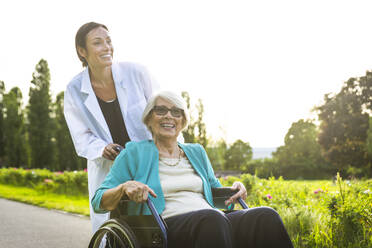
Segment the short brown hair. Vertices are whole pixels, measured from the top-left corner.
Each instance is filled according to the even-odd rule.
[[[78,47],[80,47],[86,49],[86,37],[88,33],[92,30],[96,28],[101,27],[109,31],[107,27],[104,25],[99,23],[93,22],[88,22],[80,27],[77,32],[75,38],[75,45],[77,54],[79,58],[82,63],[83,67],[84,67],[88,66],[87,62],[84,57],[81,56],[78,51]]]

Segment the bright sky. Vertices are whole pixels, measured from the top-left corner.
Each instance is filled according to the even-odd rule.
[[[1,51],[0,68],[0,80],[4,80],[7,91],[16,86],[20,87],[26,100],[35,66],[42,57],[48,61],[51,73],[51,89],[53,96],[64,90],[71,78],[82,70],[74,48],[74,39],[77,29],[86,22],[94,21],[106,24],[110,31],[115,49],[114,59],[118,61],[133,61],[145,65],[163,88],[178,91],[188,91],[195,103],[199,97],[204,102],[207,131],[212,138],[225,137],[230,143],[240,138],[254,147],[274,147],[283,145],[284,137],[292,123],[302,118],[315,118],[309,111],[322,102],[324,94],[339,91],[343,82],[352,77],[363,76],[367,70],[372,70],[372,1],[352,0],[348,1],[336,0],[262,0],[258,1],[214,0],[169,0],[71,1],[13,0],[0,2]]]

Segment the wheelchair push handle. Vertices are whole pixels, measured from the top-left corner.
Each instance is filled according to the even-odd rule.
[[[236,189],[234,190],[230,187],[219,187],[217,188],[212,188],[212,191],[213,197],[222,197],[229,198],[235,194],[240,190]]]
[[[117,152],[121,153],[120,152],[125,148],[123,147],[119,145],[120,146],[115,146],[114,148]]]

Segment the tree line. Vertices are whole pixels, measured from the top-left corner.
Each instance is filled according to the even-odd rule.
[[[313,111],[318,115],[318,123],[314,120],[300,120],[293,122],[284,139],[284,145],[277,148],[272,157],[264,159],[252,159],[252,148],[249,143],[239,139],[228,145],[224,139],[214,140],[208,137],[205,123],[203,119],[204,107],[201,99],[192,107],[191,98],[187,92],[181,93],[192,113],[188,127],[182,132],[185,142],[203,144],[216,171],[226,170],[243,172],[255,174],[261,177],[280,176],[287,178],[324,178],[334,175],[337,171],[344,175],[363,177],[372,177],[372,120],[370,116],[372,111],[372,72],[367,72],[365,76],[357,78],[351,78],[345,82],[338,93],[326,94],[322,105],[314,107]],[[47,61],[42,58],[36,66],[30,83],[29,98],[27,105],[23,109],[22,94],[18,86],[6,91],[4,82],[0,80],[0,166],[31,168],[46,168],[53,171],[78,170],[85,168],[86,164],[84,159],[77,156],[63,115],[63,92],[59,93],[53,101],[50,91],[50,74]]]
[[[346,177],[372,177],[372,72],[367,71],[366,75],[356,78],[351,78],[344,82],[339,93],[329,93],[324,95],[324,102],[320,105],[314,107],[312,111],[317,114],[318,120],[307,120],[301,119],[293,123],[284,138],[284,145],[277,148],[270,158],[252,160],[252,149],[247,141],[237,140],[232,144],[227,144],[225,140],[221,139],[217,141],[209,140],[206,136],[205,125],[202,121],[204,108],[200,99],[197,105],[198,119],[191,122],[187,135],[184,135],[186,142],[197,142],[204,145],[215,170],[233,170],[257,175],[266,178],[273,176],[277,177],[282,176],[289,179],[319,179],[333,177],[337,172]],[[189,106],[189,96],[185,92],[187,101]]]
[[[63,92],[59,93],[53,102],[50,91],[50,73],[47,61],[42,58],[36,66],[32,76],[29,92],[29,101],[25,108],[22,107],[22,92],[18,87],[14,87],[6,93],[4,81],[0,81],[0,166],[31,168],[46,168],[54,171],[75,170],[80,170],[86,167],[85,160],[77,156],[63,115]]]

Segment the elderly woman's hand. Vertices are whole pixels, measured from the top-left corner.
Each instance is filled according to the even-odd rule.
[[[245,200],[247,196],[247,192],[245,187],[243,183],[236,181],[238,182],[234,182],[231,188],[233,190],[234,190],[238,189],[239,191],[227,200],[225,201],[225,205],[230,205],[231,203],[235,203],[239,197]]]
[[[131,200],[137,203],[142,203],[146,201],[148,197],[148,193],[150,193],[153,197],[157,197],[157,196],[153,190],[148,186],[147,185],[137,181],[128,181],[122,184],[122,188],[124,192],[128,197]]]

